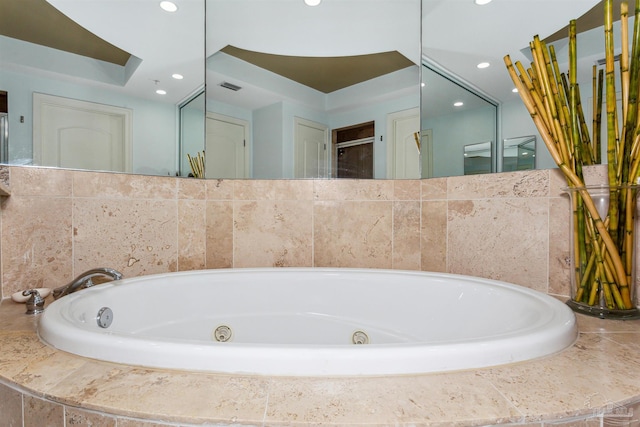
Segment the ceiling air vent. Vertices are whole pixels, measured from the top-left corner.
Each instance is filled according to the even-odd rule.
[[[606,58],[602,58],[596,61],[596,62],[598,66],[601,66],[606,64]],[[616,62],[620,60],[621,55],[619,54],[614,56],[614,62]]]
[[[243,88],[241,87],[228,82],[223,82],[219,85],[222,87],[235,91],[238,91]]]

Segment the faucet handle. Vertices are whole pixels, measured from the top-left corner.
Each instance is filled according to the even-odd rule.
[[[26,314],[38,314],[44,312],[44,307],[45,301],[40,294],[37,289],[29,289],[31,290],[26,290],[22,292],[22,296],[31,296],[26,302]]]

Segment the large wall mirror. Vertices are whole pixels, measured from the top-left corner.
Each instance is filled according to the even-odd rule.
[[[514,86],[505,68],[503,57],[508,53],[514,62],[520,61],[526,66],[530,65],[529,44],[535,34],[555,45],[561,69],[567,70],[567,25],[571,19],[578,19],[580,68],[586,72],[580,78],[583,102],[589,103],[591,80],[591,67],[602,53],[604,44],[602,33],[602,2],[597,0],[572,1],[508,0],[493,0],[481,6],[472,0],[422,0],[422,49],[424,57],[423,78],[422,123],[423,144],[422,177],[463,175],[465,159],[473,156],[470,151],[464,156],[465,148],[481,147],[490,140],[494,149],[474,157],[469,173],[486,172],[490,165],[492,173],[534,167],[542,169],[556,167],[543,144],[528,144],[517,164],[512,155],[514,141],[529,135],[541,142],[538,132],[518,95],[512,91]],[[432,160],[425,153],[427,144],[432,144]],[[529,150],[529,146],[535,147],[535,158]],[[599,37],[589,38],[595,32]]]
[[[415,140],[419,132],[420,32],[420,0],[324,0],[317,6],[309,6],[302,0],[276,1],[252,0],[207,0],[206,121],[206,176],[213,178],[324,178],[345,176],[366,178],[419,177],[419,156]],[[395,158],[402,158],[389,169]]]
[[[534,34],[551,37],[572,19],[602,8],[598,0],[571,1],[495,0],[482,7],[469,0],[323,0],[316,6],[307,6],[303,0],[174,0],[177,11],[162,10],[158,0],[0,0],[0,94],[6,92],[8,112],[2,120],[8,139],[1,162],[16,165],[50,165],[73,168],[78,159],[89,159],[83,168],[160,175],[188,175],[191,171],[187,156],[202,155],[206,177],[279,178],[408,178],[462,175],[464,170],[463,146],[492,141],[492,172],[504,170],[504,142],[521,136],[538,135],[505,70],[501,59],[507,53],[527,64],[526,47]],[[456,112],[466,124],[454,122],[449,98],[458,96],[462,89],[485,104],[473,109],[470,102]],[[535,168],[555,166],[542,144],[536,146]],[[583,50],[587,63],[603,51],[598,47]],[[556,35],[555,41],[560,58],[567,41]],[[73,125],[78,118],[83,124],[101,121],[92,127]],[[491,63],[487,69],[476,68],[479,62]],[[579,25],[580,34],[589,34],[589,28]],[[110,146],[114,134],[123,140]],[[582,77],[588,88],[591,76]]]
[[[60,0],[0,0],[0,90],[7,93],[8,150],[1,162],[16,165],[39,165],[175,176],[177,168],[177,142],[180,136],[180,106],[190,101],[204,86],[204,0],[176,0],[177,11],[164,11],[156,0],[102,0],[82,1]]]
[[[422,140],[422,178],[441,177],[495,172],[497,161],[493,147],[498,137],[498,103],[482,95],[454,79],[455,76],[438,69],[432,64],[424,63],[422,71],[422,111],[421,118]]]

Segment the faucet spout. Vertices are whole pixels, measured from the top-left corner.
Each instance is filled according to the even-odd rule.
[[[58,288],[54,289],[52,293],[54,298],[57,299],[64,296],[82,289],[90,287],[94,285],[92,278],[98,276],[110,278],[113,280],[119,280],[123,278],[123,274],[111,268],[96,268],[87,271],[77,276],[74,280],[67,284]]]

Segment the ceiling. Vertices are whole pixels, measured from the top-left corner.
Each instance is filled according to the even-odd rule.
[[[202,1],[180,0],[180,13],[172,14],[159,9],[157,0],[116,1],[106,0],[0,0],[0,36],[0,42],[2,65],[15,71],[47,76],[64,81],[81,79],[84,85],[100,87],[138,97],[171,103],[176,103],[187,97],[198,87],[202,87],[204,79],[203,59],[204,43],[204,9]],[[161,98],[155,93],[155,89],[164,89],[168,94]],[[179,81],[171,78],[175,72],[185,77]],[[181,35],[177,38],[171,28]]]
[[[81,55],[122,66],[126,64],[130,57],[129,53],[96,36],[69,18],[45,0],[0,0],[0,34],[9,37]]]
[[[128,85],[137,85],[140,93],[148,94],[153,87],[166,87],[173,101],[182,99],[199,86],[198,79],[203,80],[201,66],[203,36],[189,29],[203,17],[201,2],[190,0],[177,1],[180,5],[180,14],[169,14],[158,9],[156,0],[129,2],[103,2],[63,0],[0,0],[0,34],[98,59],[124,67],[133,56],[142,60]],[[513,86],[504,66],[503,56],[508,54],[528,65],[526,51],[530,40],[536,35],[560,42],[569,20],[583,16],[579,22],[578,31],[585,31],[601,24],[601,2],[594,0],[494,0],[486,6],[476,6],[472,0],[422,0],[422,53],[443,69],[452,72],[496,101],[507,102],[518,98],[511,90]],[[289,57],[288,66],[283,55],[266,55],[230,47],[233,55],[265,67],[273,67],[274,63],[281,67],[271,70],[300,80],[325,92],[339,88],[335,78],[345,78],[345,67],[329,67],[323,70],[321,81],[308,82],[309,67],[314,68],[313,58]],[[387,51],[374,56],[364,55],[351,60],[368,61],[377,57],[388,58],[383,69],[374,70],[370,67],[357,67],[368,71],[368,75],[348,75],[349,82],[370,78],[378,73],[387,73],[412,63],[399,52]],[[185,44],[183,38],[179,44],[171,37],[173,33],[193,34],[193,41]],[[130,37],[129,31],[143,27],[148,37]],[[174,72],[185,74],[185,82],[174,82],[169,76]],[[486,60],[492,65],[487,69],[479,70],[475,65]],[[73,22],[81,22],[91,33]],[[171,58],[171,67],[166,63]]]
[[[410,60],[397,51],[353,56],[327,57],[308,57],[277,55],[250,51],[228,45],[220,51],[295,81],[324,93],[329,93],[414,65]]]
[[[509,54],[513,61],[522,61],[523,65],[528,66],[530,62],[526,55],[530,41],[537,35],[544,39],[557,33],[568,35],[566,28],[571,19],[578,19],[591,9],[602,10],[602,2],[597,0],[495,0],[484,6],[475,5],[473,0],[423,0],[423,33],[422,46],[423,54],[431,59],[443,68],[455,74],[465,81],[470,83],[495,100],[501,102],[508,102],[519,99],[518,95],[512,92],[513,85],[504,65],[504,56]],[[478,69],[475,65],[485,61],[490,63],[490,68]],[[583,25],[584,19],[580,19],[578,28],[581,31],[594,24]],[[561,68],[567,66],[560,51],[558,57]],[[578,52],[585,46],[578,39]],[[602,19],[596,16],[594,20],[602,25]],[[587,68],[591,73],[591,64]]]
[[[0,0],[0,34],[12,38],[83,56],[125,67],[133,55],[89,31],[64,14],[46,0]],[[362,55],[327,57],[319,57],[280,55],[256,52],[228,45],[220,51],[324,93],[330,93],[337,90],[409,67],[414,63],[397,51],[384,52]],[[70,16],[74,16],[75,5],[71,2],[63,0],[50,0]],[[146,53],[153,48],[149,46],[146,50],[136,50],[136,55],[141,57],[144,63],[151,57]],[[93,3],[97,12],[106,4]],[[148,5],[157,8],[157,1],[147,1]],[[150,81],[160,80],[160,72],[157,77],[152,77]],[[92,29],[97,27],[86,25]],[[173,55],[166,55],[167,59]]]

